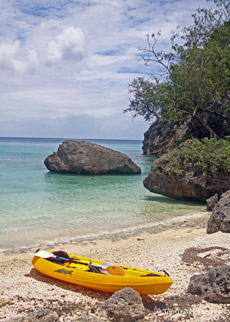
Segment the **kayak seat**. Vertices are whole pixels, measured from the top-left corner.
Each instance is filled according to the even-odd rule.
[[[88,265],[89,269],[89,271],[96,273],[110,275],[106,270],[101,267],[97,265],[94,265],[89,263]]]

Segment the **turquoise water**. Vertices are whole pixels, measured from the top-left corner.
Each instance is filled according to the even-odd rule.
[[[0,251],[33,246],[41,244],[67,241],[95,234],[100,234],[136,228],[178,216],[194,214],[204,210],[204,206],[198,203],[186,202],[181,202],[159,195],[152,194],[143,187],[143,181],[150,169],[153,157],[142,155],[142,141],[104,140],[88,140],[127,154],[142,168],[142,175],[115,175],[93,176],[71,175],[49,173],[43,163],[45,157],[55,151],[64,139],[4,138],[0,138]]]

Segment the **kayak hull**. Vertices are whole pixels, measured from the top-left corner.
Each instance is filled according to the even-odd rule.
[[[126,287],[131,287],[141,294],[160,294],[166,291],[170,287],[173,282],[172,278],[166,274],[162,274],[140,269],[120,265],[116,265],[123,268],[125,273],[124,276],[116,275],[111,275],[101,274],[90,271],[88,264],[99,265],[103,263],[103,262],[87,258],[69,254],[69,258],[74,258],[75,262],[59,263],[55,263],[43,258],[38,257],[35,255],[32,260],[33,266],[42,274],[65,282],[74,284],[96,290],[108,292],[115,292]],[[150,274],[154,274],[154,276],[146,276]]]

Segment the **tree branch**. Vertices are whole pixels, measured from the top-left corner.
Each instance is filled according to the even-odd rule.
[[[216,133],[216,132],[211,129],[196,113],[194,116],[194,117],[200,124],[208,130],[208,132],[217,138],[220,139],[220,138]]]
[[[212,110],[201,108],[199,106],[198,110],[199,110],[206,113],[213,114],[222,118],[225,120],[230,122],[230,118],[225,116],[222,114],[218,112]]]

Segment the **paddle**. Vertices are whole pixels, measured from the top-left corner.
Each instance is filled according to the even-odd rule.
[[[125,275],[125,272],[123,268],[118,266],[113,265],[106,263],[101,263],[101,265],[92,265],[90,262],[89,264],[79,261],[81,260],[76,260],[69,258],[67,258],[56,256],[53,254],[52,253],[40,250],[39,251],[31,255],[46,259],[50,258],[54,258],[61,261],[61,260],[64,261],[78,263],[82,264],[87,265],[93,269],[94,268],[100,269],[105,271],[112,275],[116,275],[123,276]]]

